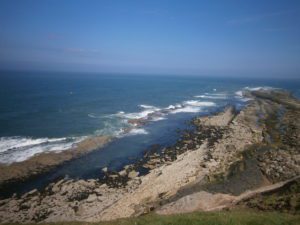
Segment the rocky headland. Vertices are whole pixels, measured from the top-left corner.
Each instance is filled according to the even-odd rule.
[[[24,222],[91,221],[111,220],[125,217],[138,216],[152,211],[159,214],[168,214],[201,211],[223,210],[238,207],[248,207],[263,210],[278,210],[293,213],[299,213],[300,203],[299,197],[300,167],[300,102],[286,91],[278,90],[268,90],[246,91],[242,94],[251,99],[246,107],[239,111],[230,106],[222,112],[215,115],[195,118],[192,123],[196,129],[185,132],[177,143],[172,146],[162,149],[155,145],[145,153],[144,157],[140,159],[134,164],[125,166],[122,171],[113,171],[103,168],[104,177],[100,179],[80,180],[63,179],[55,183],[51,183],[43,190],[33,190],[21,196],[16,195],[0,201],[0,222]],[[148,171],[145,175],[140,176],[139,172],[141,168]]]

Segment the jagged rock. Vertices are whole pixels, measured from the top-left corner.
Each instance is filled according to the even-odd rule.
[[[98,198],[96,194],[90,194],[86,200],[88,203],[91,203],[97,200]]]
[[[133,165],[125,165],[124,168],[126,170],[130,169],[132,166]]]
[[[144,168],[147,168],[151,170],[157,167],[155,165],[146,163],[146,164],[143,165]]]
[[[128,173],[128,177],[131,179],[133,179],[139,175],[139,172],[138,172],[134,170],[133,170]]]
[[[126,176],[127,174],[126,168],[125,170],[120,171],[119,174],[121,176]]]
[[[23,198],[25,198],[33,196],[37,194],[38,194],[38,190],[37,189],[33,189],[33,190],[29,192],[24,194],[22,197]]]
[[[107,188],[107,184],[105,183],[101,185],[100,188]]]

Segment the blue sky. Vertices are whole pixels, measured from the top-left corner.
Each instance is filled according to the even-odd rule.
[[[88,1],[46,0],[40,1],[0,0],[0,69],[72,71],[165,74],[223,75],[228,76],[280,76],[300,77],[300,0],[252,0],[228,1],[156,0],[147,1],[139,0],[110,0]]]

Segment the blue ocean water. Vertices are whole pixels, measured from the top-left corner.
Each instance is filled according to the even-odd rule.
[[[44,72],[9,72],[1,71],[0,76],[0,163],[11,163],[24,160],[39,152],[65,150],[87,137],[95,135],[111,135],[117,138],[103,149],[98,150],[64,165],[47,175],[47,181],[66,175],[73,177],[95,177],[102,167],[107,166],[116,169],[140,156],[144,150],[153,144],[168,145],[173,143],[178,137],[177,128],[183,129],[187,127],[187,121],[197,115],[206,114],[217,111],[229,104],[233,104],[240,108],[248,101],[240,95],[240,91],[246,88],[271,87],[287,89],[295,95],[300,97],[300,80],[270,79],[249,79],[216,77],[178,76],[157,75],[103,74]],[[129,119],[149,118],[148,123],[141,127],[135,127],[128,122]],[[125,132],[126,128],[130,128],[130,133]]]

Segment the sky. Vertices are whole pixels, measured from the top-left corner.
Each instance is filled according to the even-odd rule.
[[[76,0],[72,1],[64,0],[0,0],[0,70],[37,70],[112,73],[179,74],[268,77],[300,77],[300,0],[295,0],[209,0],[147,0],[92,0],[84,1]]]

